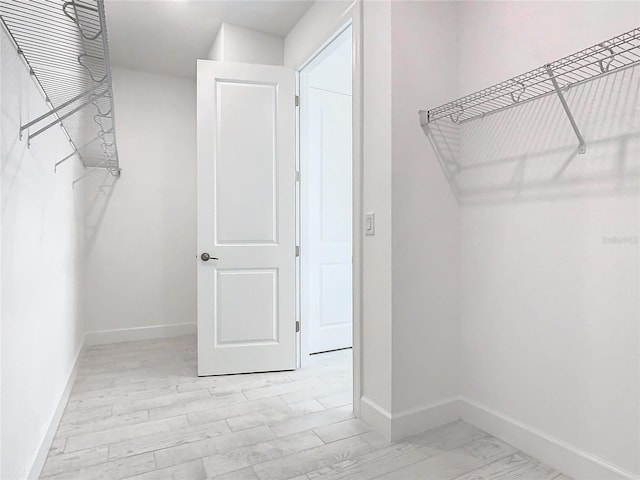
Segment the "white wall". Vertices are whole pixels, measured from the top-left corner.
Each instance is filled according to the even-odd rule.
[[[354,2],[347,0],[341,0],[329,1],[321,0],[315,2],[307,11],[286,36],[284,42],[284,65],[298,68],[326,42],[339,28],[338,22],[344,18],[344,14]]]
[[[627,170],[638,172],[638,104],[637,96],[639,71],[626,73],[566,94],[587,139],[587,153],[576,157],[564,175],[576,177],[580,192],[567,192],[568,186],[551,182],[536,200],[517,203],[516,198],[486,205],[462,207],[460,217],[461,290],[462,394],[475,406],[462,415],[524,449],[530,434],[537,439],[526,446],[529,452],[579,478],[594,478],[594,462],[586,466],[571,450],[597,458],[626,472],[639,473],[640,336],[638,235],[640,226],[637,180],[622,176],[610,184],[605,178],[597,191],[588,186],[587,176],[610,174],[624,162]],[[466,94],[554,60],[638,26],[639,17],[637,2],[466,2],[458,5],[460,45],[460,94]],[[554,97],[525,113],[496,119],[486,136],[505,146],[521,147],[524,153],[540,152],[528,160],[526,171],[541,176],[560,165],[550,151],[559,140],[566,158],[577,143]],[[635,244],[608,244],[603,240],[610,235],[635,239]],[[545,451],[541,437],[552,438],[552,447]],[[478,146],[467,153],[479,155],[482,144]]]
[[[224,53],[224,22],[220,27],[217,33],[213,43],[210,48],[206,59],[217,61],[222,61]]]
[[[188,333],[195,331],[196,313],[196,198],[195,194],[196,172],[195,134],[196,106],[195,82],[187,79],[116,68],[113,73],[119,156],[123,174],[107,195],[89,195],[86,200],[92,233],[87,242],[86,271],[86,306],[88,332],[122,330],[126,332],[89,334],[88,342],[127,340],[141,336]],[[94,174],[91,179],[99,184],[107,177]]]
[[[264,64],[283,65],[284,38],[260,32],[227,23],[223,23],[220,28],[210,50],[208,58],[212,60],[231,62]]]
[[[0,477],[7,480],[27,478],[55,414],[80,350],[84,332],[80,303],[81,293],[81,262],[82,187],[72,190],[72,180],[79,175],[78,161],[72,158],[54,173],[54,164],[71,151],[66,138],[57,126],[31,141],[31,147],[27,148],[26,138],[20,141],[18,135],[19,126],[45,112],[48,108],[3,29],[0,34],[1,60],[0,124],[1,138],[1,271],[1,357],[2,403],[1,407],[2,467]]]
[[[380,418],[379,414],[388,417],[392,404],[391,378],[392,370],[392,289],[391,284],[392,256],[391,205],[392,199],[391,156],[392,152],[391,117],[392,76],[391,69],[391,23],[389,2],[366,2],[363,6],[363,211],[376,213],[376,235],[365,237],[363,246],[362,285],[363,302],[362,345],[363,352],[362,367],[362,416],[388,437],[392,435],[389,419]]]
[[[419,123],[418,109],[446,102],[455,97],[457,92],[458,56],[456,36],[457,22],[455,2],[432,2],[392,1],[391,6],[392,110],[392,206],[393,378],[392,414],[404,418],[394,425],[394,437],[416,432],[457,418],[452,398],[458,393],[459,326],[456,306],[458,258],[457,238],[458,212],[456,201]]]

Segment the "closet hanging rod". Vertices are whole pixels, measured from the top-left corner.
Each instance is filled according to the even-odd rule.
[[[20,134],[24,130],[30,128],[44,119],[52,115],[57,114],[61,110],[69,106],[75,102],[91,94],[104,85],[102,83],[98,83],[88,90],[77,95],[57,107],[53,108],[47,112],[33,120],[25,124],[20,127]]]
[[[593,46],[508,80],[432,109],[419,111],[422,126],[440,119],[447,118],[453,123],[460,124],[475,120],[551,94],[558,93],[554,86],[554,80],[562,91],[572,87],[622,70],[640,65],[640,28],[636,28]],[[549,77],[549,68],[553,73],[553,77]]]
[[[63,115],[58,116],[58,118],[33,133],[29,133],[28,138],[29,142],[35,137],[47,130],[51,127],[61,123],[67,118],[83,109],[85,107],[91,104],[95,104],[96,100],[105,96],[109,93],[109,90],[105,90],[105,91],[94,97],[84,102]]]

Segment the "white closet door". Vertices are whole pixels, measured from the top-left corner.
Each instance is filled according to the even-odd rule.
[[[351,96],[314,88],[307,88],[302,107],[303,123],[306,127],[303,137],[301,160],[301,181],[302,243],[301,262],[303,325],[309,330],[305,333],[309,354],[352,346],[352,185]]]
[[[296,365],[295,300],[295,78],[293,70],[283,67],[215,62],[198,60],[198,374],[208,375],[294,369]],[[217,259],[203,260],[201,256],[206,253]]]

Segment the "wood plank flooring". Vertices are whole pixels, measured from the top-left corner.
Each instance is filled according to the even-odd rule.
[[[499,440],[463,422],[456,422],[398,443],[390,443],[351,414],[351,350],[313,356],[311,365],[298,371],[200,378],[196,376],[196,340],[192,336],[91,347],[84,354],[72,393],[40,477],[48,480],[75,479],[200,480],[204,479],[303,480],[373,479],[396,480],[567,480],[561,474]]]

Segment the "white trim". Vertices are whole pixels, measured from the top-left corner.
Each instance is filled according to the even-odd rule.
[[[453,421],[460,419],[510,444],[525,453],[573,478],[584,480],[639,480],[640,476],[610,463],[569,443],[531,426],[507,416],[491,408],[463,397],[456,396],[419,407],[395,413],[391,413],[364,395],[361,399],[361,413],[360,418],[388,439],[394,441],[429,430]]]
[[[370,425],[377,431],[391,441],[397,441],[407,437],[424,432],[459,419],[460,405],[460,397],[451,397],[425,405],[396,413],[392,413],[364,395],[361,399],[361,419]]]
[[[450,397],[445,399],[418,407],[402,411],[391,415],[391,440],[395,441],[413,435],[432,429],[457,420],[460,418],[460,401],[459,397]]]
[[[389,440],[391,439],[392,425],[392,418],[391,413],[367,397],[362,396],[360,400],[360,413],[359,417],[366,423],[375,429],[379,433]]]
[[[196,323],[179,323],[181,324],[158,325],[152,326],[87,332],[85,342],[87,346],[142,340],[165,338],[197,334]]]
[[[356,416],[360,416],[361,412],[362,356],[362,284],[363,218],[363,154],[363,147],[362,122],[363,116],[362,33],[362,1],[354,0],[327,30],[319,37],[315,48],[311,49],[305,60],[296,67],[297,73],[302,69],[338,35],[350,24],[352,28],[353,67],[352,74],[352,93],[353,111],[352,115],[353,169],[352,181],[353,209],[353,240],[352,245],[353,267],[352,295],[353,311],[353,409]],[[300,353],[300,340],[298,340],[298,356]]]
[[[355,415],[359,417],[361,410],[360,401],[362,390],[362,359],[364,354],[362,346],[363,302],[362,274],[363,264],[363,190],[363,65],[362,58],[363,50],[362,33],[362,2],[358,1],[350,6],[346,13],[351,16],[353,60],[352,82],[352,98],[353,106],[352,119],[353,165],[352,179],[353,211],[353,236],[352,247],[353,269],[352,289],[353,315],[353,407]]]
[[[300,73],[305,69],[320,55],[347,29],[352,25],[352,17],[349,10],[350,8],[340,17],[341,21],[336,22],[337,28],[331,30],[331,34],[323,42],[319,48],[315,50],[313,54],[306,59],[301,65],[296,68],[296,72]],[[353,43],[354,36],[352,32],[352,45]]]
[[[30,480],[35,480],[39,479],[60,422],[67,405],[78,371],[80,360],[85,349],[86,343],[86,334],[77,352],[74,360],[73,367],[69,375],[64,389],[49,423],[49,426],[35,454],[29,474],[27,478]]]
[[[463,420],[512,445],[522,451],[566,474],[576,479],[639,480],[639,476],[611,464],[600,458],[542,431],[521,422],[477,402],[461,397],[460,402],[460,413]]]

